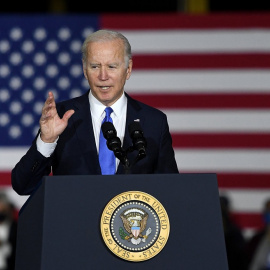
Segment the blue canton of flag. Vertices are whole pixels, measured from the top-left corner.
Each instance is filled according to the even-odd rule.
[[[31,16],[2,16],[0,20],[1,29],[0,34],[0,135],[0,146],[22,146],[29,145],[32,141],[37,133],[39,126],[39,120],[42,108],[47,96],[48,91],[53,91],[57,102],[78,96],[85,92],[89,87],[87,82],[83,75],[81,56],[81,46],[86,36],[98,29],[98,16],[62,16]]]

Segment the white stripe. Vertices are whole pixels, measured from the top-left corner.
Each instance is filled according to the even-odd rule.
[[[251,29],[227,30],[219,29],[217,30],[157,30],[121,31],[128,39],[132,47],[133,54],[146,53],[150,54],[157,53],[168,53],[187,52],[185,53],[206,52],[212,53],[219,52],[270,52],[270,29]]]
[[[270,168],[269,164],[270,158],[270,150],[241,150],[225,149],[203,150],[191,149],[189,150],[176,148],[175,155],[176,153],[176,160],[180,171],[185,172],[185,171],[198,172],[265,172],[270,173]],[[11,170],[26,152],[28,148],[0,148],[0,170],[4,171],[7,170]]]
[[[256,93],[260,92],[265,93],[270,93],[270,69],[258,69],[250,70],[242,69],[230,70],[226,69],[222,70],[208,70],[181,70],[173,69],[171,70],[150,70],[138,71],[134,70],[130,78],[126,83],[125,90],[131,93],[143,93],[147,92],[154,93],[162,92],[167,93],[218,93],[222,92],[227,93],[233,93],[237,92],[242,93]]]
[[[179,171],[186,172],[263,172],[270,173],[270,150],[237,150],[229,149],[199,150],[193,149],[189,150],[177,148],[175,151],[176,159],[178,165]],[[1,149],[0,159],[1,161],[0,166],[0,170],[11,170],[16,164],[26,151],[27,149],[15,151],[7,149]]]
[[[270,110],[162,110],[167,116],[170,129],[171,133],[176,132],[221,132],[270,132]]]
[[[259,172],[266,173],[270,173],[270,150],[236,150],[232,149],[196,150],[197,149],[192,150],[180,149],[176,148],[175,155],[178,166],[180,172],[188,172],[203,173],[207,172],[211,173],[226,172],[230,172],[255,173]]]
[[[258,213],[262,213],[266,200],[270,199],[270,189],[219,189],[220,193],[218,194],[227,196],[230,201],[231,207],[231,211],[236,212]]]
[[[22,147],[0,147],[0,170],[8,170],[12,169],[21,158],[27,152],[28,148]]]

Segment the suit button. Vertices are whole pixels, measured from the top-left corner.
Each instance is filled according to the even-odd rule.
[[[38,166],[39,164],[39,162],[35,162],[33,166],[32,167],[32,172],[34,172]]]

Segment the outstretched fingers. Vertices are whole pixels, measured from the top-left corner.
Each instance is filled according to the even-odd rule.
[[[42,114],[40,119],[41,121],[45,121],[49,118],[54,116],[57,113],[56,108],[55,100],[53,95],[52,92],[49,92],[47,100],[46,100],[42,109]]]
[[[75,112],[74,110],[69,110],[66,112],[65,113],[63,116],[62,120],[66,121],[66,123],[69,119]]]
[[[75,111],[73,110],[67,110],[61,119],[57,113],[55,101],[52,92],[49,92],[48,97],[44,104],[42,111],[42,115],[40,119],[40,123],[41,137],[42,141],[47,142],[54,142],[57,138],[65,129],[67,127],[69,118],[73,115]]]

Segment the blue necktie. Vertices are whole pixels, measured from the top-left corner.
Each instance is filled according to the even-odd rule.
[[[115,157],[113,151],[109,150],[106,144],[106,140],[103,135],[102,130],[100,130],[99,150],[99,161],[102,175],[111,175],[115,174]],[[108,107],[106,107],[105,112],[106,114],[102,122],[102,124],[105,122],[113,122],[111,117],[110,116],[113,111],[112,108]]]

